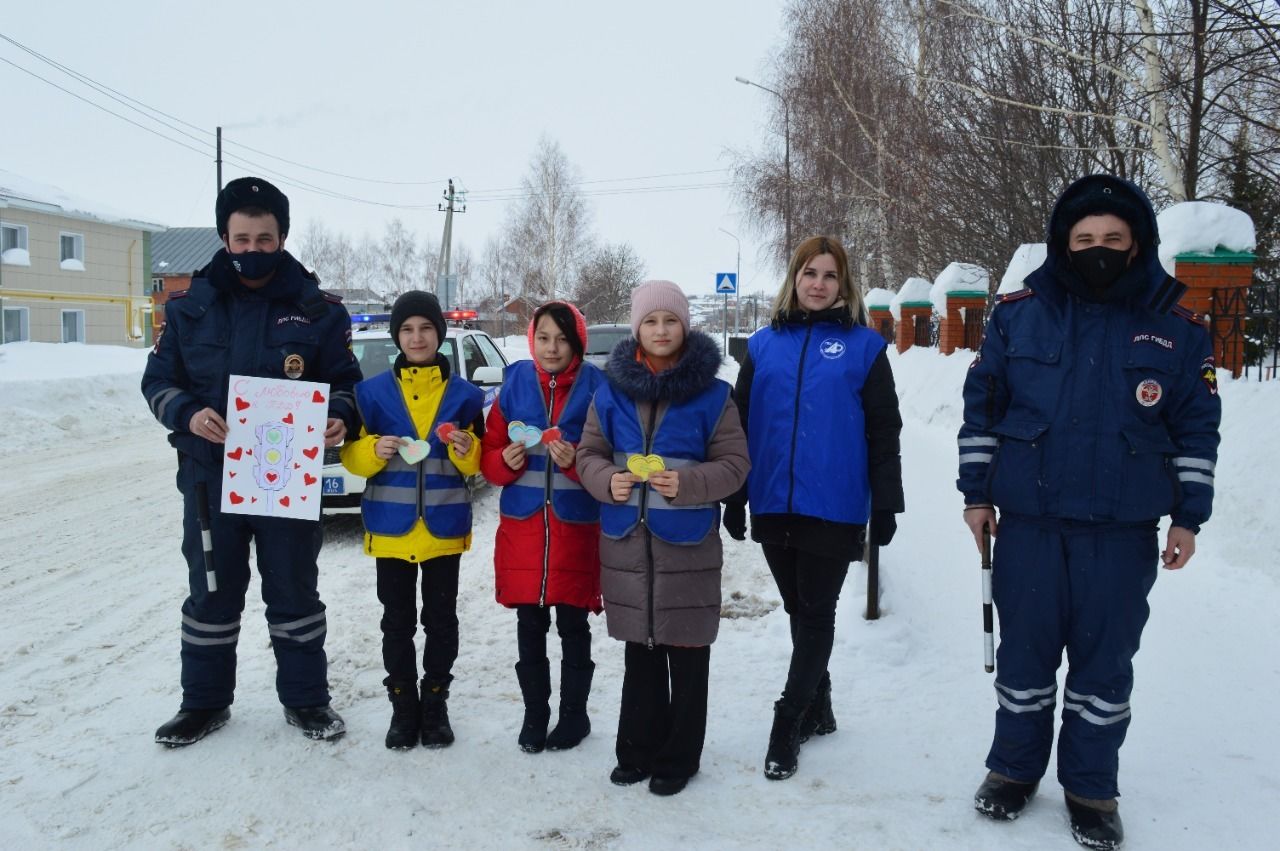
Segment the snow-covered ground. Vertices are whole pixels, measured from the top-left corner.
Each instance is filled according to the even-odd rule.
[[[761,772],[773,701],[785,677],[789,636],[772,582],[757,546],[728,541],[723,629],[712,653],[710,719],[702,771],[683,794],[669,800],[609,784],[623,651],[595,620],[596,683],[591,702],[594,733],[575,751],[526,756],[514,744],[522,710],[515,675],[515,618],[493,602],[491,556],[497,517],[495,492],[482,494],[459,602],[463,639],[451,706],[458,744],[440,751],[389,752],[381,745],[387,719],[372,561],[360,552],[358,519],[330,522],[321,561],[332,691],[350,732],[337,743],[310,743],[284,724],[273,690],[274,664],[254,582],[240,645],[239,687],[230,725],[194,747],[170,751],[153,744],[152,733],[178,706],[179,605],[186,591],[173,455],[137,390],[145,351],[22,343],[0,347],[0,814],[0,844],[5,848],[635,848],[698,847],[1073,849],[1058,788],[1051,776],[1019,823],[995,825],[971,811],[995,712],[990,676],[982,672],[978,565],[954,488],[955,442],[966,359],[915,350],[893,360],[905,417],[904,456],[908,510],[894,544],[882,553],[884,619],[863,621],[865,572],[851,570],[841,607],[832,671],[839,732],[804,745],[799,774],[784,783],[766,781]],[[1280,734],[1275,719],[1280,688],[1277,502],[1280,384],[1221,381],[1225,411],[1217,509],[1187,570],[1160,575],[1137,669],[1133,726],[1122,756],[1123,809],[1132,849],[1274,848],[1280,824]]]

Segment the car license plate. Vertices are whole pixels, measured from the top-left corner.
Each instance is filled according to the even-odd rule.
[[[322,495],[343,495],[345,492],[345,482],[343,478],[339,476],[324,476],[322,482]]]

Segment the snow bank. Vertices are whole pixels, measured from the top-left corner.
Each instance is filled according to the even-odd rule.
[[[947,310],[947,293],[952,292],[962,292],[980,291],[985,294],[989,292],[990,282],[990,275],[987,270],[974,264],[959,262],[951,262],[936,279],[929,293],[929,300],[933,303],[935,313],[945,317]]]
[[[903,303],[918,302],[930,303],[931,284],[928,280],[917,277],[911,277],[906,280],[890,302],[889,308],[891,313],[896,321],[901,321],[901,307]]]
[[[1004,294],[1014,292],[1023,288],[1026,277],[1042,265],[1047,257],[1047,246],[1043,243],[1021,244],[1016,250],[1001,280],[996,294]]]
[[[1160,236],[1159,257],[1168,275],[1174,275],[1176,255],[1189,252],[1211,253],[1220,248],[1235,252],[1253,252],[1256,247],[1256,231],[1251,217],[1242,211],[1215,202],[1193,201],[1176,204],[1163,211],[1156,217]]]

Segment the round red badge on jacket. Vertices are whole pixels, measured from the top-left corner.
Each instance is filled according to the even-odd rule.
[[[1135,394],[1138,402],[1145,407],[1151,407],[1157,404],[1162,397],[1163,393],[1161,385],[1154,379],[1145,379],[1137,386]]]

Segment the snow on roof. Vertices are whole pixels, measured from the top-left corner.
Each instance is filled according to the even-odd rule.
[[[884,288],[873,288],[865,294],[864,301],[869,308],[879,308],[884,309],[890,306],[895,295],[892,291]]]
[[[165,230],[164,226],[139,220],[104,205],[72,195],[56,186],[37,182],[0,168],[0,197],[9,207],[26,209],[53,215],[92,221],[134,229],[156,232]]]
[[[989,292],[990,274],[985,268],[969,263],[951,262],[937,278],[929,293],[929,298],[938,314],[945,316],[947,309],[947,294],[957,292],[970,292],[979,291],[985,294]]]
[[[905,281],[890,303],[890,311],[896,321],[901,321],[901,306],[905,303],[915,302],[930,303],[930,295],[931,283],[926,279],[912,276]]]
[[[1232,252],[1253,252],[1256,247],[1256,233],[1253,221],[1247,213],[1219,203],[1200,201],[1177,203],[1163,211],[1156,217],[1160,237],[1159,256],[1162,264],[1168,274],[1174,275],[1174,258],[1179,254],[1191,252],[1211,253],[1220,247]]]
[[[997,289],[997,294],[1004,294],[1018,291],[1024,287],[1025,278],[1044,263],[1047,257],[1047,247],[1045,243],[1030,243],[1020,245],[1016,250],[1003,276]]]

